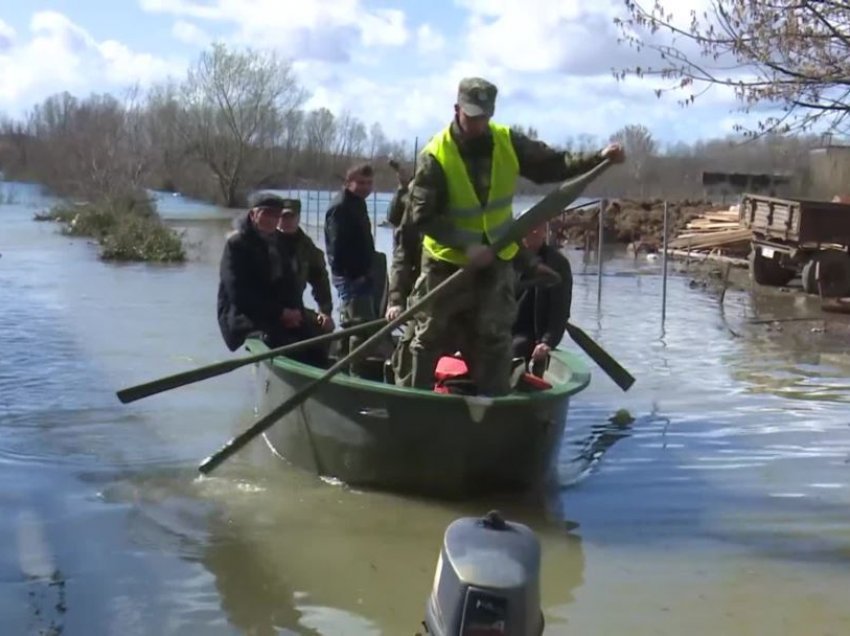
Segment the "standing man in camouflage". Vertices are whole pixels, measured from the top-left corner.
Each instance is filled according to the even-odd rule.
[[[391,167],[396,171],[398,179],[398,187],[389,204],[387,218],[393,226],[393,252],[390,270],[389,294],[386,318],[391,321],[401,314],[420,272],[422,238],[417,228],[411,223],[407,212],[409,189],[412,181],[407,172],[396,162],[390,162]]]
[[[558,151],[489,120],[494,115],[497,87],[482,78],[467,78],[460,81],[454,121],[431,139],[423,150],[409,194],[408,212],[411,223],[423,233],[421,278],[410,301],[414,303],[461,267],[473,267],[476,272],[449,296],[438,298],[415,316],[415,331],[410,347],[412,362],[411,385],[425,390],[433,386],[435,365],[442,349],[455,338],[460,338],[462,352],[480,395],[500,396],[509,393],[512,346],[512,328],[516,315],[513,260],[520,249],[515,243],[495,254],[490,246],[513,221],[512,203],[519,175],[537,183],[557,183],[588,171],[607,158],[617,163],[625,160],[621,146],[612,144],[593,156],[586,157]]]
[[[398,180],[398,187],[388,207],[387,219],[393,226],[393,247],[388,288],[388,301],[385,316],[388,321],[395,320],[406,307],[407,300],[419,275],[422,239],[417,229],[410,222],[407,214],[409,189],[412,181],[407,171],[392,159],[389,164],[396,172]],[[409,320],[405,325],[401,336],[391,356],[391,362],[395,384],[407,387],[410,383],[410,364],[409,344],[414,334],[414,324]]]

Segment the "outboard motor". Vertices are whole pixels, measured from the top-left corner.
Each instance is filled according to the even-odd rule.
[[[426,607],[424,626],[427,634],[437,636],[539,636],[543,633],[544,621],[540,605],[540,570],[541,550],[539,541],[531,529],[520,523],[506,522],[497,511],[492,511],[482,518],[461,518],[452,522],[446,530],[436,569],[434,585]]]

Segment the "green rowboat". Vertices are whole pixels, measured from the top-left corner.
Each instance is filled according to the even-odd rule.
[[[336,479],[350,486],[453,499],[492,493],[526,490],[541,486],[551,477],[563,436],[571,397],[588,386],[591,377],[587,366],[573,353],[554,349],[545,378],[553,387],[543,391],[517,393],[497,398],[457,395],[399,387],[383,382],[383,360],[374,360],[374,380],[338,374],[315,394],[264,433],[265,440],[274,453],[294,465],[323,477]],[[261,393],[258,416],[265,415],[324,371],[282,356],[257,364]],[[252,354],[269,350],[261,340],[250,340],[245,344]]]

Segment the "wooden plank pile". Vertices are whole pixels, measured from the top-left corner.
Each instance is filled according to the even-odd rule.
[[[705,251],[718,252],[730,255],[744,255],[748,254],[751,235],[751,231],[739,225],[739,217],[738,206],[734,205],[727,210],[712,210],[692,219],[686,224],[683,232],[669,242],[669,246],[675,250],[691,250],[696,252]]]

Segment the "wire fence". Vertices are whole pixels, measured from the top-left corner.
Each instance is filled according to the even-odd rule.
[[[278,192],[285,193],[287,197],[300,199],[302,207],[301,218],[302,226],[313,229],[324,228],[325,214],[333,199],[339,194],[340,190],[285,189]],[[367,200],[367,206],[372,223],[373,235],[377,236],[377,227],[387,224],[387,211],[393,196],[393,193],[374,192]]]

